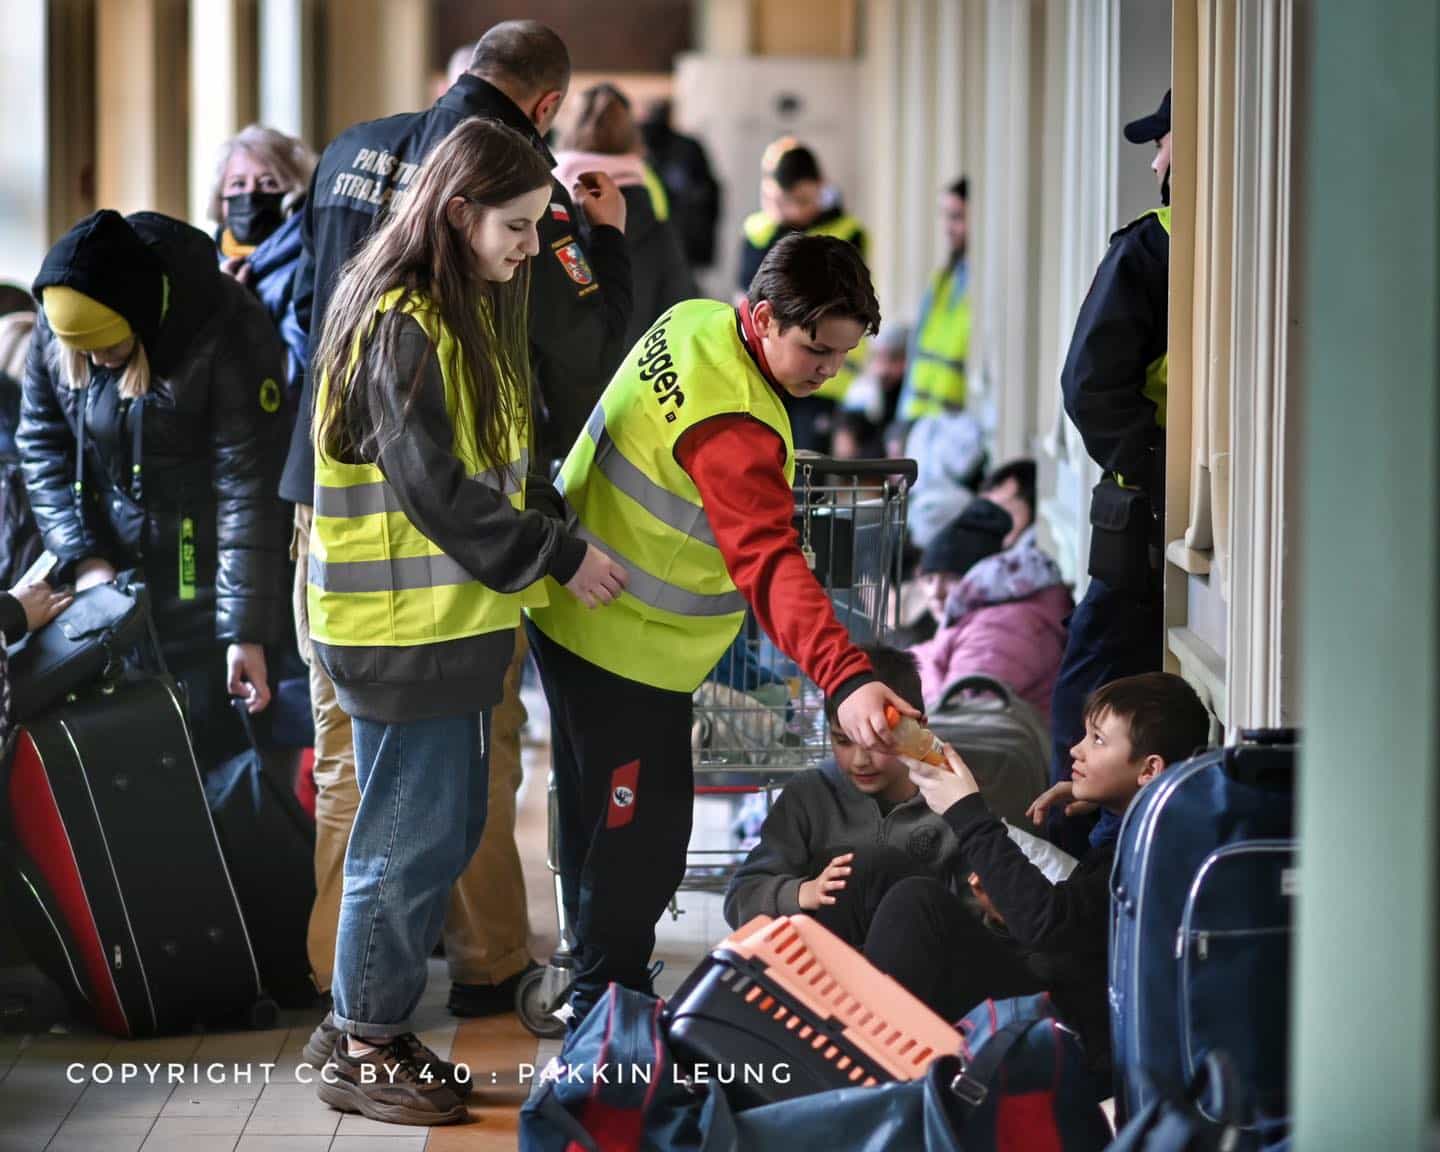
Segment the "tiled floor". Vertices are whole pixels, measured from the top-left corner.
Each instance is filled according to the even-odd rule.
[[[282,1013],[282,1026],[270,1031],[200,1035],[124,1043],[93,1033],[0,1038],[0,1152],[486,1152],[517,1147],[517,1113],[531,1086],[521,1069],[542,1068],[559,1044],[538,1044],[513,1018],[459,1022],[445,1010],[448,981],[443,961],[435,960],[418,1016],[424,1041],[442,1056],[470,1063],[482,1091],[472,1098],[471,1123],[428,1131],[382,1124],[332,1111],[318,1100],[300,1051],[315,1021],[306,1013]],[[547,956],[555,941],[553,883],[545,865],[545,788],[548,747],[527,746],[525,783],[520,797],[517,834],[525,867],[535,954]],[[658,983],[662,995],[672,991],[713,942],[725,934],[718,896],[686,893],[680,896],[681,917],[662,921],[656,955],[667,963]],[[697,837],[722,835],[726,815],[714,804],[703,802],[697,816]],[[535,733],[547,730],[542,705],[527,694]],[[170,1064],[184,1065],[182,1083],[167,1082]]]

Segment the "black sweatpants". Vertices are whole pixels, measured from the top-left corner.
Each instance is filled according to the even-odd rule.
[[[834,894],[836,902],[806,913],[855,949],[863,949],[878,910],[896,885],[910,877],[933,877],[933,871],[916,858],[894,846],[873,844],[858,847],[836,846],[811,859],[807,872],[809,876],[817,876],[836,856],[853,852],[852,870],[845,887]]]
[[[683,879],[693,811],[693,773],[690,742],[693,703],[690,694],[659,689],[614,675],[559,646],[532,625],[526,625],[551,711],[553,764],[558,818],[558,858],[566,916],[576,943],[571,1029],[576,1027],[612,982],[650,993],[648,967],[655,940],[655,925]]]
[[[1045,984],[1029,969],[1025,956],[1011,940],[986,926],[979,913],[936,878],[906,878],[891,888],[877,908],[864,947],[865,956],[879,969],[891,976],[946,1020],[954,1022],[985,999],[1026,995],[1045,991]]]

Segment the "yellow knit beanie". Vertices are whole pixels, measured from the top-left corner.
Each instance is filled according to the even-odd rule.
[[[133,334],[131,326],[125,318],[107,306],[66,285],[52,285],[42,289],[42,305],[48,322],[56,337],[67,346],[80,351],[93,351],[114,346],[130,338]]]

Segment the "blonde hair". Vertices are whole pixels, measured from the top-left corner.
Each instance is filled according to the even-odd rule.
[[[53,339],[49,349],[49,366],[52,373],[61,375],[72,390],[82,389],[90,385],[92,366],[88,353],[67,346],[57,339]],[[147,395],[151,384],[151,370],[144,344],[137,337],[130,355],[124,367],[119,383],[119,395],[123,398],[134,399]]]
[[[282,186],[284,198],[282,208],[288,216],[304,196],[317,162],[316,154],[301,140],[269,127],[252,123],[226,141],[220,152],[208,210],[211,220],[219,225],[222,217],[223,188],[226,170],[236,150],[243,150],[270,168]]]

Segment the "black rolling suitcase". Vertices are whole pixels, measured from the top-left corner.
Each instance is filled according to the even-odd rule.
[[[198,1025],[271,1026],[276,1005],[265,994],[235,891],[218,842],[178,697],[167,678],[148,676],[77,696],[28,723],[17,734],[5,789],[17,913],[32,956],[104,1030],[123,1038],[189,1031]]]

